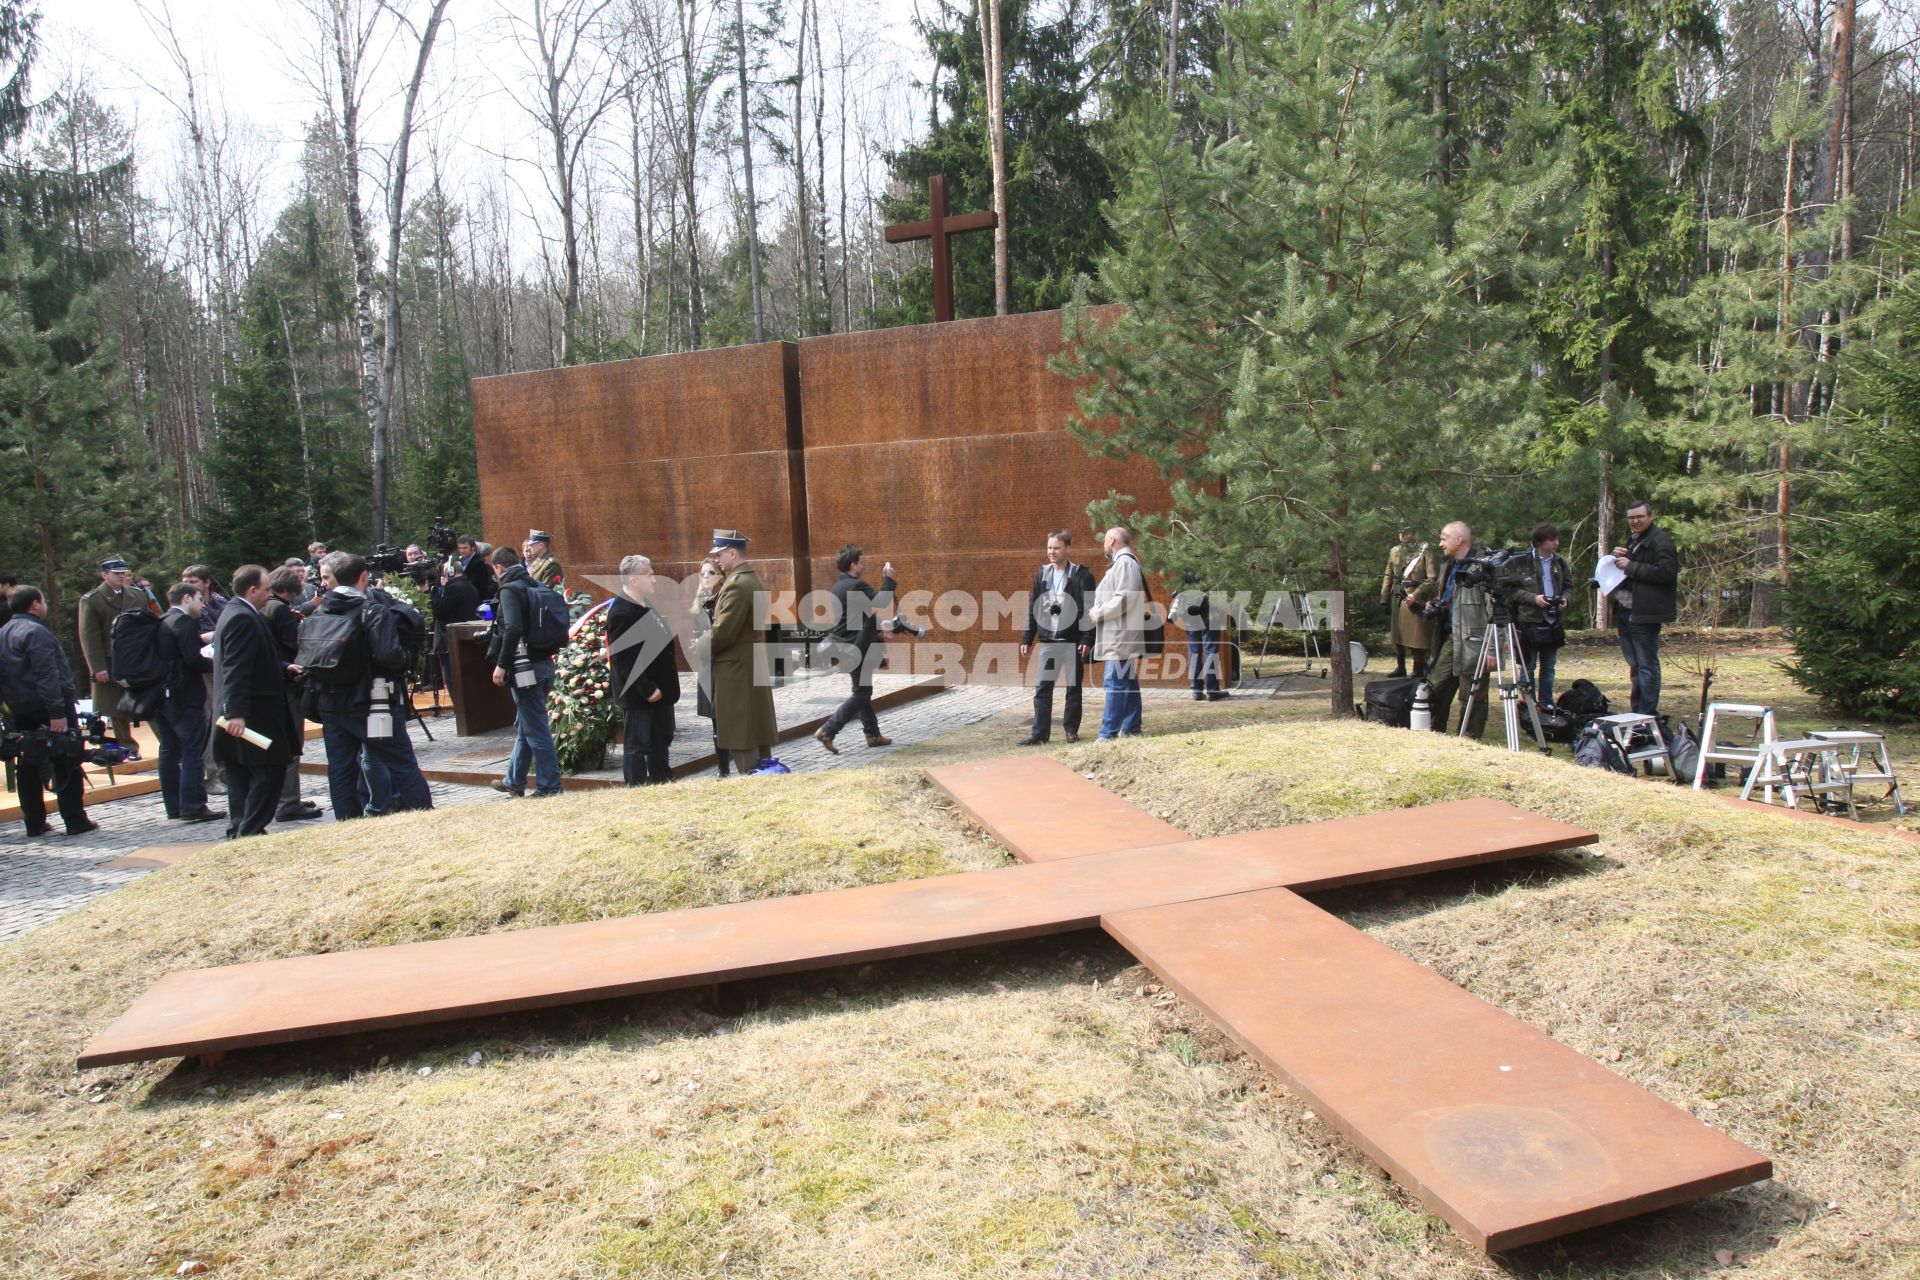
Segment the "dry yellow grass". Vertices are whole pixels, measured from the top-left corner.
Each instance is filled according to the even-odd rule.
[[[1597,855],[1538,860],[1512,872],[1446,876],[1322,899],[1384,941],[1776,1158],[1776,1182],[1492,1262],[1471,1252],[1097,934],[816,975],[774,983],[761,1012],[723,1020],[688,998],[655,998],[236,1056],[211,1072],[172,1063],[74,1073],[75,1050],[152,980],[176,967],[509,928],[991,865],[1003,859],[906,769],[696,785],[396,818],[227,847],[147,879],[0,952],[0,1252],[22,1275],[167,1275],[189,1258],[232,1276],[1376,1276],[1692,1276],[1732,1266],[1778,1278],[1918,1275],[1920,1169],[1912,1150],[1920,1063],[1920,874],[1911,842],[1742,812],[1671,789],[1391,730],[1292,722],[1058,750],[1057,755],[1200,835],[1475,794],[1495,794],[1603,832]]]

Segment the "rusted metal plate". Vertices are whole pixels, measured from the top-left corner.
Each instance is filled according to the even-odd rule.
[[[571,585],[587,590],[586,575],[613,575],[622,556],[636,552],[652,556],[656,571],[684,578],[696,568],[716,526],[738,526],[754,539],[749,553],[770,591],[806,590],[807,556],[805,478],[801,467],[797,348],[777,342],[476,379],[472,391],[484,537],[515,546],[530,527],[552,530]]]
[[[1029,863],[1187,841],[1187,834],[1048,756],[1023,756],[929,768],[926,777],[1017,858]]]
[[[1596,834],[1489,798],[1473,799],[1211,838],[1191,845],[1210,854],[1284,859],[1284,878],[1275,882],[1297,890],[1322,890],[1577,847],[1597,841]],[[927,769],[927,776],[969,816],[1020,859],[1034,863],[1188,840],[1184,833],[1048,756],[1023,756]]]
[[[1090,927],[1110,913],[1296,883],[1337,884],[1465,862],[1483,861],[1587,842],[1592,835],[1485,800],[1472,803],[1503,811],[1494,822],[1466,821],[1458,804],[1394,813],[984,871],[644,916],[176,973],[162,979],[84,1050],[78,1065],[97,1066],[560,1005],[1024,938]],[[1427,831],[1411,861],[1393,850],[1416,827]]]
[[[1115,937],[1439,1216],[1483,1250],[1497,1252],[1684,1202],[1772,1176],[1770,1160],[1384,946],[1284,889],[1109,915],[1103,925]]]

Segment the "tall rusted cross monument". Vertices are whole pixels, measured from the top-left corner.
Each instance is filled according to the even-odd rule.
[[[934,768],[930,778],[1026,865],[665,913],[172,973],[156,984],[79,1055],[82,1068],[194,1053],[211,1059],[230,1049],[589,1001],[971,946],[1098,926],[1106,930],[1473,1245],[1492,1253],[1673,1205],[1771,1176],[1768,1159],[1375,941],[1298,896],[1303,893],[1591,844],[1596,835],[1486,798],[1197,840],[1050,759],[1023,758]]]
[[[952,267],[949,236],[994,228],[999,224],[997,214],[989,210],[949,215],[945,175],[933,175],[929,181],[929,200],[930,216],[928,220],[884,227],[884,237],[889,244],[926,240],[932,241],[936,322],[954,320]]]

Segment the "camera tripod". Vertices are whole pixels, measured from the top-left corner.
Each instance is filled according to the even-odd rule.
[[[1522,751],[1519,703],[1523,691],[1529,708],[1536,708],[1530,716],[1532,735],[1542,754],[1550,754],[1542,729],[1532,677],[1521,655],[1518,631],[1507,602],[1496,591],[1493,595],[1493,616],[1476,654],[1473,679],[1465,694],[1458,736],[1465,738],[1473,704],[1480,694],[1491,670],[1497,670],[1500,676],[1499,691],[1508,751]]]

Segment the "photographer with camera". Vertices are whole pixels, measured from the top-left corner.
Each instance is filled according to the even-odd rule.
[[[1553,523],[1536,524],[1531,535],[1531,552],[1522,563],[1521,587],[1513,599],[1514,616],[1518,624],[1522,662],[1534,685],[1536,702],[1542,707],[1552,707],[1557,656],[1566,639],[1563,618],[1572,573],[1566,561],[1559,553],[1561,533]]]
[[[488,659],[493,667],[493,684],[508,689],[515,707],[516,733],[503,778],[492,788],[515,797],[524,796],[529,768],[534,772],[535,797],[558,796],[563,791],[563,777],[552,735],[547,702],[557,673],[553,659],[566,642],[564,625],[558,641],[546,646],[537,645],[532,632],[542,624],[536,617],[535,583],[513,548],[500,546],[492,554],[493,565],[499,570],[497,622],[490,628]]]
[[[298,664],[306,678],[306,716],[322,723],[331,802],[336,821],[367,816],[369,799],[383,801],[382,788],[369,786],[362,752],[389,778],[394,809],[431,809],[431,796],[407,733],[404,694],[407,657],[399,636],[394,610],[379,591],[370,589],[369,561],[351,553],[333,552],[324,563],[335,584],[301,628]]]
[[[869,652],[876,643],[882,643],[880,614],[892,615],[895,583],[890,562],[884,564],[878,593],[864,579],[863,548],[849,543],[840,549],[836,562],[841,575],[831,589],[837,610],[831,634],[831,648],[853,684],[851,695],[838,706],[814,737],[830,754],[839,754],[833,738],[853,719],[859,718],[868,747],[884,747],[893,741],[881,734],[872,699],[875,663],[869,662]],[[883,624],[890,632],[892,623]]]
[[[68,835],[83,835],[98,828],[86,815],[77,737],[72,735],[78,692],[67,656],[45,621],[46,601],[38,587],[16,586],[8,595],[9,620],[0,629],[0,694],[9,709],[9,726],[20,748],[16,768],[16,786],[27,837],[34,838],[49,832],[43,792],[51,780],[58,809]]]
[[[1463,521],[1452,521],[1442,529],[1440,572],[1424,605],[1424,614],[1434,625],[1428,672],[1432,679],[1432,728],[1447,733],[1451,706],[1463,683],[1470,687],[1474,681],[1474,663],[1482,651],[1493,613],[1489,590],[1491,575],[1484,562],[1474,560],[1471,528]],[[1481,680],[1478,691],[1461,710],[1467,735],[1477,742],[1483,736],[1488,710],[1488,682]]]

